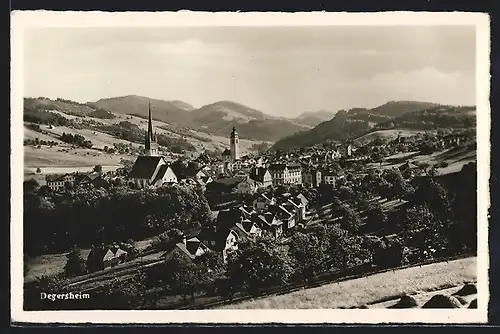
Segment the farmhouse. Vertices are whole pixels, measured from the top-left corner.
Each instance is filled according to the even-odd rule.
[[[65,188],[66,183],[73,185],[75,181],[75,175],[73,174],[67,174],[63,175],[47,175],[46,178],[46,183],[48,187],[52,190],[57,191],[59,191]]]
[[[186,257],[191,260],[194,260],[209,251],[208,247],[200,241],[197,237],[193,237],[189,239],[187,239],[184,237],[182,241],[178,243],[170,250],[164,253],[162,256],[167,262],[176,253],[180,254]]]
[[[92,246],[91,250],[87,258],[87,269],[89,272],[93,272],[101,270],[115,266],[118,264],[125,262],[128,253],[120,248],[117,244],[113,243],[110,247],[104,247],[104,245]]]

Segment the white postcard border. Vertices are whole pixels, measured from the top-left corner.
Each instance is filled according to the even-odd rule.
[[[489,103],[490,27],[488,14],[455,12],[444,13],[428,12],[335,13],[318,12],[304,13],[250,13],[220,12],[216,13],[183,11],[177,12],[124,12],[120,13],[86,12],[13,11],[11,17],[11,178],[11,209],[11,317],[13,322],[32,323],[111,323],[115,324],[136,323],[164,324],[173,323],[240,323],[245,324],[274,323],[485,323],[489,296],[488,279],[488,224],[490,161],[490,108]],[[477,74],[476,79],[477,104],[478,216],[478,309],[438,310],[393,310],[383,309],[343,310],[220,310],[181,311],[177,310],[153,311],[22,311],[23,288],[22,209],[23,152],[22,138],[23,70],[23,29],[46,27],[118,27],[195,26],[278,26],[366,25],[476,25]]]

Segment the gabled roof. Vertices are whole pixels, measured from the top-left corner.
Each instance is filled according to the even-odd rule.
[[[309,202],[309,200],[301,193],[300,193],[294,197],[299,200],[300,200],[303,205],[306,206]]]
[[[224,226],[228,226],[232,225],[237,222],[241,222],[242,218],[242,213],[240,210],[232,208],[233,209],[230,209],[220,210],[217,216],[217,224],[219,228],[224,228]]]
[[[151,179],[157,167],[161,160],[165,160],[160,156],[139,156],[136,160],[129,175],[130,178]]]
[[[127,252],[123,250],[122,250],[118,247],[110,247],[105,253],[102,260],[104,261],[108,261],[114,258],[116,258],[127,254]]]
[[[246,219],[247,220],[244,220],[240,223],[236,223],[235,225],[237,234],[241,237],[243,236],[246,237],[250,237],[259,233],[261,229],[257,227],[255,223],[250,220]]]
[[[255,181],[263,183],[265,174],[269,172],[268,171],[267,168],[263,167],[253,167],[250,173],[250,178]]]
[[[273,213],[271,212],[267,212],[263,214],[257,214],[252,217],[255,222],[259,222],[264,224],[268,226],[276,225],[280,225],[283,223],[282,222],[276,219],[276,215]]]
[[[75,175],[68,173],[66,174],[50,174],[45,176],[46,181],[49,182],[64,181],[64,178],[68,177],[75,178]]]
[[[159,180],[164,177],[165,174],[170,167],[169,165],[161,165],[159,169],[157,174],[153,182],[157,182]],[[172,174],[173,172],[175,176],[175,174],[172,169]]]
[[[242,212],[247,214],[251,214],[254,210],[253,209],[253,207],[249,206],[242,205],[244,206],[240,206],[239,209]]]
[[[196,254],[200,248],[204,253],[209,249],[197,238],[195,237],[190,239],[186,240],[186,243],[182,242],[176,244],[174,247],[178,249],[192,260],[194,260],[198,255]],[[170,252],[167,252],[162,255],[164,256]]]
[[[269,166],[269,170],[272,171],[280,171],[285,169],[286,168],[286,164],[280,163],[282,164],[277,163],[276,164],[272,164]]]
[[[225,149],[223,153],[222,152],[222,156],[229,156],[231,155],[231,151],[229,149]]]
[[[235,185],[243,181],[239,178],[234,178],[234,177],[232,178],[226,178],[218,179],[213,182],[226,185]]]

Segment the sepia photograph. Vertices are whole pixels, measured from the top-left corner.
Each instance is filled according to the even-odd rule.
[[[15,12],[12,16],[12,70],[11,151],[12,199],[11,244],[12,320],[34,322],[103,322],[108,323],[209,322],[482,322],[486,321],[488,295],[489,117],[489,17],[479,13],[213,13],[191,12],[154,13],[32,12]]]

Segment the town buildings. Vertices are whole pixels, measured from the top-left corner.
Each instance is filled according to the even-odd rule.
[[[300,164],[290,163],[277,163],[269,165],[269,171],[272,177],[272,182],[273,186],[276,186],[290,184],[302,184],[302,168]]]

